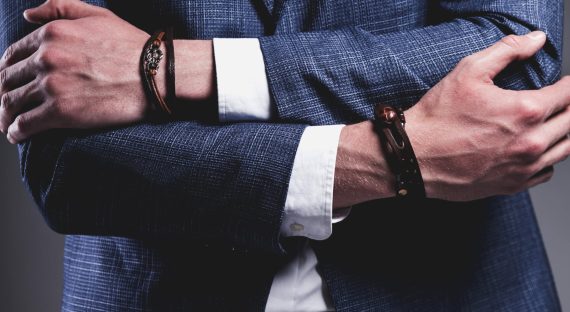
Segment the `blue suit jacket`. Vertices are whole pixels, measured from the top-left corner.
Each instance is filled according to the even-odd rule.
[[[376,102],[410,106],[451,70],[462,57],[487,47],[508,33],[522,34],[534,29],[545,30],[549,37],[545,49],[530,61],[513,65],[495,80],[501,87],[517,89],[539,88],[553,82],[560,75],[562,4],[561,0],[437,0],[285,0],[91,1],[109,8],[132,23],[150,32],[161,23],[175,24],[179,38],[260,37],[271,93],[277,108],[278,123],[215,125],[186,120],[162,125],[141,124],[119,129],[93,132],[63,130],[47,132],[20,146],[22,175],[48,224],[56,231],[68,234],[65,251],[64,311],[263,311],[274,273],[291,257],[297,240],[280,238],[279,231],[291,168],[299,139],[306,124],[350,123],[370,118]],[[348,219],[335,226],[331,239],[313,243],[319,262],[319,267],[337,311],[560,311],[559,303],[530,200],[527,192],[466,203],[427,200],[416,207],[404,207],[389,199],[356,206]],[[22,10],[40,1],[1,0],[1,50],[31,29],[21,18]]]

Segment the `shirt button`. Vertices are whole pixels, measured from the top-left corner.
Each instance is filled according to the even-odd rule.
[[[304,230],[304,226],[302,224],[296,223],[294,223],[290,225],[290,229],[295,232],[299,232]]]

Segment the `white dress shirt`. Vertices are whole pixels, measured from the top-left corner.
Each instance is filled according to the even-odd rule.
[[[344,219],[349,211],[333,218],[332,207],[335,165],[339,138],[342,125],[312,126],[306,128],[301,138],[294,162],[284,209],[284,217],[280,233],[285,236],[301,236],[316,240],[325,240],[332,234],[332,223]],[[273,110],[262,52],[257,39],[214,39],[214,47],[218,93],[219,119],[224,122],[253,121],[267,121],[271,119]],[[307,240],[300,248],[298,255],[275,275],[265,311],[334,311],[321,277],[316,270],[317,259]]]

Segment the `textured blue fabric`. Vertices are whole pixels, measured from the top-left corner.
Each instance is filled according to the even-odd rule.
[[[508,1],[504,0],[452,1],[341,1],[287,1],[281,11],[276,28],[276,36],[261,37],[261,46],[265,57],[270,88],[281,119],[312,124],[329,124],[358,121],[372,118],[374,105],[379,102],[404,107],[412,105],[432,86],[444,77],[460,59],[491,45],[507,34],[523,34],[539,28],[548,34],[549,40],[544,50],[532,61],[516,66],[496,80],[499,86],[514,89],[536,88],[549,84],[559,76],[561,67],[562,1],[550,0]]]
[[[286,252],[295,239],[279,240],[278,232],[293,159],[304,125],[359,121],[370,116],[373,104],[380,101],[408,107],[446,74],[463,57],[488,46],[506,34],[545,29],[549,38],[546,48],[531,61],[513,65],[496,80],[500,86],[516,89],[538,88],[554,81],[560,73],[562,1],[548,0],[379,1],[375,0],[288,1],[280,0],[150,1],[88,1],[108,8],[148,32],[164,22],[175,25],[180,38],[260,37],[270,85],[281,121],[299,124],[264,124],[208,125],[195,122],[178,122],[165,125],[144,124],[102,132],[50,131],[20,146],[22,175],[47,222],[57,231],[71,234],[66,241],[63,311],[263,311],[274,272],[292,255]],[[390,199],[355,207],[349,218],[335,226],[332,237],[325,242],[313,242],[321,272],[337,311],[561,311],[528,193],[457,204],[427,199],[420,207],[401,207]],[[21,18],[21,11],[41,1],[0,0],[0,49],[32,30]]]

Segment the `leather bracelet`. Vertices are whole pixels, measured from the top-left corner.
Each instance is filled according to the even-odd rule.
[[[160,48],[165,32],[163,31],[157,31],[149,38],[144,47],[141,55],[140,68],[144,83],[145,91],[151,102],[151,111],[156,114],[163,116],[168,116],[172,114],[172,110],[171,109],[160,95],[156,82],[155,77],[158,72],[160,62],[164,55]]]
[[[374,127],[382,142],[382,148],[387,160],[388,164],[396,179],[396,197],[400,198],[415,199],[422,199],[426,197],[425,189],[419,165],[408,137],[405,130],[405,117],[402,110],[380,104],[376,108],[375,112]]]
[[[171,108],[173,113],[175,114],[180,111],[179,106],[176,95],[176,88],[175,65],[175,58],[173,40],[174,40],[173,27],[167,27],[164,42],[165,42],[167,59],[167,74],[166,78],[167,86],[166,102],[168,103]]]

